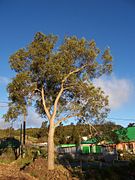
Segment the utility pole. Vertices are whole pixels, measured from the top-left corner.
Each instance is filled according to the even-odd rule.
[[[21,124],[22,126],[22,144],[21,148],[22,146],[21,150],[22,148],[22,152],[21,155],[22,153],[22,158],[26,157],[25,156],[25,146],[26,142],[25,139],[26,141],[25,135],[26,137],[26,110],[23,115],[23,123]]]
[[[23,126],[23,145],[25,145],[25,141],[26,133],[26,113],[24,113],[24,117]]]
[[[20,155],[22,156],[23,147],[22,146],[22,124],[21,122],[20,133]]]
[[[20,133],[20,142],[22,146],[22,124],[21,122]]]

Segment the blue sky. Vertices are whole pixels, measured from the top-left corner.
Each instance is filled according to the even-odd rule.
[[[96,42],[98,47],[102,50],[109,46],[111,50],[114,59],[113,64],[113,74],[108,78],[105,77],[95,81],[95,85],[100,86],[104,89],[104,91],[110,95],[110,100],[111,112],[108,117],[114,117],[119,119],[114,121],[125,126],[130,122],[135,121],[126,119],[135,119],[135,97],[134,93],[135,87],[135,73],[134,69],[135,65],[135,0],[56,0],[25,0],[21,1],[15,0],[0,0],[0,101],[7,101],[7,96],[6,87],[8,80],[14,76],[14,72],[9,68],[8,60],[10,55],[20,48],[25,47],[30,42],[37,31],[40,31],[46,34],[52,33],[59,36],[60,42],[65,35],[75,35],[78,37],[84,37],[89,40],[94,39]],[[4,112],[6,112],[6,108],[0,106],[0,122],[2,122],[1,118]],[[34,121],[36,127],[41,123],[41,119],[39,119],[38,124],[35,119]],[[31,112],[32,115],[34,120],[34,112]],[[127,120],[121,120],[118,118],[124,118]],[[29,122],[30,126],[34,122]],[[0,105],[3,106],[2,102]]]

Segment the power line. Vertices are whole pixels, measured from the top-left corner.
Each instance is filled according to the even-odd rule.
[[[5,101],[0,101],[0,103],[6,104],[10,103]]]
[[[113,120],[124,121],[135,121],[135,118],[125,118],[113,117],[109,117],[105,119],[109,120]],[[0,103],[4,104],[8,104],[10,102],[4,101],[0,101]],[[0,105],[0,109],[2,107],[9,107],[6,105]],[[32,105],[32,107],[33,107],[33,106]]]
[[[9,107],[7,106],[1,106],[0,104],[0,108],[3,107]]]
[[[9,106],[4,104],[9,104],[9,102],[5,101],[0,101],[0,108],[8,107]]]
[[[135,118],[121,118],[115,117],[111,117],[106,119],[110,120],[108,119],[113,120],[118,120],[129,121],[133,120],[131,121],[135,121]]]

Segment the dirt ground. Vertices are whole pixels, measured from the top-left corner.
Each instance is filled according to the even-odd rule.
[[[32,163],[28,166],[27,166],[22,170],[18,167],[15,161],[9,164],[4,164],[0,163],[0,180],[77,180],[77,178],[73,178],[71,175],[70,171],[69,171],[61,165],[56,165],[55,170],[53,171],[48,171],[47,168],[47,162],[46,160],[42,158],[38,158]]]
[[[57,165],[55,166],[55,170],[53,171],[48,171],[47,168],[47,162],[46,160],[42,158],[39,158],[35,160],[32,164],[25,168],[23,172],[30,173],[28,174],[32,175],[40,180],[72,180],[73,178],[71,176],[70,172],[65,168],[61,165]]]
[[[9,164],[0,164],[0,180],[37,180],[37,179],[33,177],[26,173],[20,171],[20,169],[13,163]]]

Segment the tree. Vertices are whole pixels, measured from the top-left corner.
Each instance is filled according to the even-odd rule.
[[[68,143],[75,144],[78,146],[80,142],[80,138],[79,129],[77,129],[77,125],[73,125],[73,129],[71,135],[68,140],[70,142]]]
[[[42,137],[46,138],[45,137],[47,138],[48,134],[48,124],[47,126],[48,122],[47,121],[43,121],[41,126],[37,133],[36,132],[36,137],[39,138],[44,138]]]
[[[10,66],[16,73],[16,75],[9,84],[7,89],[9,94],[9,98],[11,102],[9,105],[9,110],[5,116],[5,120],[17,119],[18,116],[27,112],[26,107],[31,104],[35,104],[36,111],[49,121],[48,144],[48,170],[54,170],[54,136],[55,128],[62,122],[74,117],[86,121],[90,119],[93,121],[105,118],[109,110],[108,107],[108,98],[100,88],[96,88],[93,84],[93,79],[99,77],[103,74],[112,72],[112,57],[109,49],[106,49],[100,60],[98,57],[100,50],[96,46],[95,40],[88,41],[83,38],[79,40],[76,36],[70,37],[65,37],[63,42],[58,48],[56,47],[57,37],[53,35],[46,35],[40,32],[35,35],[34,39],[26,48],[20,49],[10,57]]]
[[[135,125],[135,123],[130,123],[129,122],[128,127],[134,127]]]
[[[95,135],[99,141],[104,140],[108,142],[111,142],[117,144],[119,141],[118,136],[116,132],[120,127],[121,129],[121,126],[120,125],[116,125],[116,124],[110,121],[106,122],[103,123],[103,124],[95,126],[95,127],[97,131]]]

